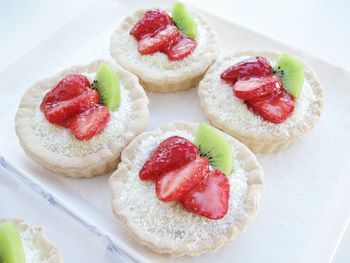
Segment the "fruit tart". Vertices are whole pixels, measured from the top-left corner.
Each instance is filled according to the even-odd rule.
[[[158,253],[165,253],[175,256],[197,256],[203,253],[216,250],[233,240],[248,224],[256,215],[263,186],[263,171],[252,152],[237,140],[213,127],[203,123],[199,124],[185,123],[172,123],[154,131],[142,133],[129,144],[122,153],[118,169],[110,178],[110,187],[112,195],[112,205],[115,216],[122,221],[125,227],[137,241]]]
[[[143,87],[149,91],[162,92],[171,92],[188,89],[197,85],[197,84],[210,65],[216,60],[219,50],[218,37],[213,27],[208,24],[196,11],[186,8],[182,3],[176,2],[170,10],[166,9],[157,9],[139,10],[130,16],[124,19],[118,28],[116,29],[111,38],[110,49],[111,54],[118,63],[123,67],[138,76]]]
[[[278,151],[300,140],[306,132],[313,128],[320,118],[323,106],[322,87],[316,76],[309,67],[289,54],[266,51],[247,51],[233,54],[218,61],[210,68],[204,78],[200,83],[198,91],[203,110],[207,117],[214,125],[243,142],[254,152],[259,153]]]
[[[42,263],[46,262],[51,263],[62,263],[63,261],[61,251],[50,242],[46,237],[42,229],[38,227],[32,226],[25,223],[19,219],[0,219],[0,262],[13,263]]]
[[[148,121],[148,99],[143,89],[139,84],[136,76],[124,70],[118,66],[101,60],[97,60],[88,65],[76,66],[50,77],[39,81],[26,91],[20,103],[16,116],[16,130],[20,143],[27,155],[48,169],[58,174],[73,177],[90,177],[103,174],[117,167],[122,149],[138,134],[142,132]]]

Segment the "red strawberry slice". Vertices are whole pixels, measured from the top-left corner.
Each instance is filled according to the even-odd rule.
[[[192,190],[186,194],[182,200],[182,202],[185,208],[197,214],[201,215],[210,219],[221,219],[227,214],[230,188],[230,184],[229,183],[226,175],[219,170],[216,169],[209,172],[208,173],[206,178]]]
[[[91,87],[88,79],[84,76],[80,74],[71,74],[66,77],[56,84],[55,87],[50,90],[45,96],[40,106],[40,110],[44,111],[45,107],[49,107],[53,104],[62,101],[68,100],[79,95]]]
[[[175,39],[179,34],[179,32],[177,28],[173,25],[168,25],[167,27],[162,30],[157,32],[154,36],[148,36],[141,39],[138,43],[138,51],[142,54],[150,54],[160,50],[164,47],[166,43]]]
[[[147,35],[152,35],[154,34],[161,29],[163,29],[168,25],[173,25],[173,22],[170,17],[166,12],[159,10],[148,10],[144,15],[132,29],[131,28],[130,34],[134,36],[137,40],[139,40],[143,38]]]
[[[90,88],[83,93],[78,96],[72,98],[68,100],[60,101],[54,104],[49,104],[45,107],[44,112],[46,119],[51,123],[60,125],[65,126],[65,122],[77,114],[83,112],[97,103],[99,103],[100,100],[98,92]]]
[[[176,200],[181,200],[185,194],[201,182],[206,176],[209,168],[209,164],[208,159],[204,158],[198,158],[183,166],[175,170],[169,172],[162,176],[157,178],[156,185],[156,191],[158,199],[165,202],[175,201]]]
[[[180,35],[172,42],[168,42],[162,51],[163,53],[167,54],[168,59],[172,61],[179,60],[181,60],[191,54],[196,47],[196,42],[190,38],[182,37],[184,36]]]
[[[161,142],[157,149],[153,152],[151,156],[145,163],[139,172],[139,176],[141,180],[153,180],[171,171],[179,168],[183,166],[196,159],[199,155],[199,151],[197,147],[193,144],[184,138],[177,136],[172,136]]]
[[[89,140],[94,136],[102,131],[106,126],[110,118],[110,113],[107,107],[97,104],[92,107],[81,113],[76,115],[71,119],[67,122],[67,126],[78,140]]]
[[[230,67],[224,71],[221,75],[221,79],[231,83],[235,84],[238,79],[242,77],[253,76],[258,77],[267,76],[271,76],[272,74],[272,68],[270,64],[266,58],[259,56],[255,56],[257,57],[252,57],[248,59],[238,63]]]
[[[295,103],[293,98],[287,91],[283,90],[279,95],[277,95],[265,98],[263,98],[247,101],[248,106],[255,112],[260,115],[264,119],[274,123],[281,123],[287,119],[294,111]]]
[[[241,99],[245,100],[249,100],[257,98],[274,94],[278,94],[283,88],[282,80],[277,76],[268,76],[266,77],[245,77],[239,80],[235,83],[233,88],[235,96]]]

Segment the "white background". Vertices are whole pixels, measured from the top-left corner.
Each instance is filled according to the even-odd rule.
[[[294,0],[280,1],[267,0],[263,1],[253,0],[248,1],[226,0],[186,0],[191,4],[212,13],[242,25],[306,51],[337,65],[350,69],[350,0],[312,0],[298,1]],[[4,69],[53,33],[72,18],[81,12],[95,0],[62,0],[58,1],[40,0],[14,0],[8,1],[0,0],[0,70]],[[346,233],[333,263],[350,262],[350,253],[347,249],[350,245],[350,228]]]

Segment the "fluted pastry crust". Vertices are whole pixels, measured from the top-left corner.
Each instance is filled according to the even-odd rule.
[[[319,120],[323,107],[323,102],[322,87],[315,74],[308,66],[304,64],[305,77],[304,84],[308,86],[307,95],[304,85],[301,95],[296,101],[296,108],[293,114],[283,124],[274,124],[263,120],[255,114],[249,111],[243,101],[237,102],[239,99],[235,97],[230,86],[220,79],[220,73],[225,70],[230,61],[236,60],[241,61],[244,57],[255,56],[262,56],[271,61],[276,61],[281,53],[269,51],[246,51],[235,53],[217,61],[216,63],[212,65],[199,85],[198,91],[203,111],[212,124],[229,134],[237,138],[251,149],[254,153],[264,153],[282,150],[300,140],[308,131],[312,129]],[[219,85],[228,91],[227,99],[241,104],[239,108],[228,107],[224,109],[225,102],[217,105],[215,100],[218,95],[219,89]],[[297,105],[301,100],[309,103],[303,114],[299,114],[298,118],[293,118],[293,115],[304,105]],[[241,111],[245,111],[244,123],[238,121]]]
[[[13,219],[15,218],[8,219],[4,218],[0,218],[0,223],[9,222],[13,223],[15,227],[19,232],[20,234],[24,232],[25,231],[30,230],[34,240],[35,240],[35,243],[32,243],[37,246],[37,250],[40,251],[40,255],[45,255],[45,262],[52,263],[63,263],[63,259],[62,254],[59,248],[54,245],[50,240],[48,240],[43,229],[40,227],[33,226],[25,223],[23,220],[19,219]],[[35,262],[30,262],[33,263],[37,263]]]
[[[131,15],[125,18],[114,32],[111,38],[110,45],[110,52],[113,58],[123,67],[138,76],[142,85],[146,90],[156,92],[171,92],[189,89],[196,86],[210,65],[215,61],[218,56],[219,50],[219,42],[217,34],[214,28],[210,25],[197,13],[191,10],[192,14],[198,25],[199,30],[202,29],[205,33],[205,38],[197,41],[205,41],[202,48],[198,50],[199,44],[192,54],[180,61],[169,61],[164,54],[160,54],[140,55],[137,50],[137,42],[129,33],[131,29],[142,17],[147,10],[141,9]],[[141,60],[148,58],[146,62]]]
[[[172,256],[181,256],[186,255],[193,256],[197,256],[203,253],[216,250],[235,239],[238,234],[254,219],[257,213],[259,205],[260,195],[263,189],[263,170],[252,152],[244,145],[232,137],[220,131],[234,149],[234,159],[240,166],[246,177],[245,186],[246,191],[242,205],[242,209],[232,221],[230,216],[227,221],[223,219],[215,221],[194,214],[187,217],[191,213],[174,204],[163,203],[166,207],[165,214],[169,221],[164,224],[176,225],[175,221],[171,221],[181,213],[187,213],[185,225],[201,222],[198,231],[208,231],[210,223],[213,231],[218,229],[220,234],[214,233],[208,233],[209,239],[197,239],[192,241],[181,239],[169,238],[173,233],[164,233],[161,236],[158,231],[177,231],[172,227],[158,226],[158,223],[162,220],[156,209],[148,212],[152,215],[140,215],[136,218],[133,214],[134,207],[128,207],[128,202],[123,201],[124,196],[132,195],[133,190],[137,191],[134,186],[124,194],[126,185],[125,180],[129,180],[133,167],[138,160],[134,159],[136,155],[141,143],[151,137],[158,137],[172,131],[185,132],[194,136],[197,132],[198,124],[182,122],[183,123],[172,123],[154,131],[142,133],[129,144],[122,153],[120,163],[117,171],[113,173],[109,180],[112,197],[112,205],[115,216],[122,222],[124,226],[138,242],[148,247],[158,253],[166,253]],[[154,194],[154,198],[157,198],[154,189],[153,182],[142,182],[137,176],[136,180],[140,187],[146,186]],[[150,228],[145,227],[142,221],[148,216],[153,216],[157,225]],[[147,199],[145,206],[150,203],[148,197],[136,195],[138,199]],[[198,233],[191,232],[190,237],[194,238]],[[232,205],[229,209],[236,209]],[[230,176],[235,176],[234,171]],[[228,211],[227,217],[232,212]],[[229,202],[232,202],[231,196]],[[236,189],[232,189],[233,193]]]
[[[102,60],[97,60],[88,65],[81,65],[70,68],[50,77],[44,79],[37,82],[27,90],[21,100],[16,116],[16,132],[22,147],[27,155],[48,169],[58,174],[71,177],[90,177],[103,174],[116,168],[118,164],[121,151],[136,135],[143,131],[148,122],[149,115],[148,106],[149,101],[143,89],[140,85],[136,76],[128,72],[117,65],[113,65],[109,63],[118,74],[124,89],[128,91],[131,103],[130,116],[126,132],[121,133],[119,137],[116,136],[115,140],[107,140],[100,149],[82,156],[67,156],[60,152],[55,152],[47,148],[35,131],[33,120],[40,104],[42,96],[59,81],[69,74],[74,73],[83,73],[87,74],[96,72]],[[104,136],[102,131],[98,136]]]

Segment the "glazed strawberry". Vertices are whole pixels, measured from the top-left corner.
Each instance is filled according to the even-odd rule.
[[[209,169],[209,164],[208,159],[204,158],[197,158],[189,163],[175,170],[173,170],[160,177],[157,178],[156,185],[156,191],[158,199],[165,202],[180,200],[192,189],[200,183],[206,176]]]
[[[65,126],[65,122],[77,114],[83,112],[94,105],[100,101],[99,94],[93,89],[90,88],[78,96],[72,98],[68,100],[60,101],[54,104],[49,105],[49,104],[45,107],[44,112],[46,119],[51,123],[60,125]]]
[[[230,188],[230,186],[226,175],[219,170],[216,169],[209,172],[204,180],[193,189],[189,192],[183,197],[182,202],[185,208],[197,214],[201,215],[210,219],[221,219],[227,214]]]
[[[142,38],[138,43],[138,50],[141,54],[145,55],[146,54],[150,54],[160,50],[164,47],[167,42],[171,42],[172,40],[176,39],[179,34],[179,32],[177,28],[173,25],[168,25],[167,27],[157,32],[155,35]]]
[[[199,155],[199,151],[197,147],[193,144],[184,138],[177,136],[172,136],[161,142],[157,149],[153,152],[151,156],[145,163],[139,172],[139,176],[141,180],[153,180],[171,171],[181,167],[196,159]]]
[[[191,54],[196,47],[196,42],[190,38],[183,37],[181,34],[172,42],[168,42],[162,51],[163,53],[167,54],[169,60],[173,61],[177,60],[181,60]]]
[[[66,77],[56,84],[56,86],[49,91],[45,96],[40,106],[40,110],[44,111],[45,107],[48,107],[58,102],[68,100],[79,95],[85,91],[90,88],[90,84],[88,80],[85,76],[78,74],[71,74]]]
[[[167,27],[167,25],[173,25],[173,22],[170,17],[166,12],[159,10],[148,10],[145,14],[143,18],[131,29],[130,34],[134,36],[138,41],[146,36],[151,36],[153,35],[158,31]]]
[[[245,77],[240,79],[234,84],[233,88],[235,96],[241,99],[245,100],[249,100],[270,95],[274,94],[278,94],[283,88],[282,80],[277,76],[268,76],[266,77]]]
[[[138,41],[138,50],[140,54],[145,55],[154,53],[159,51],[165,53],[169,60],[173,61],[177,60],[181,60],[191,54],[197,45],[193,39],[184,37],[179,31],[176,25],[179,26],[178,22],[175,26],[171,17],[166,12],[159,10],[148,10],[145,14],[131,30],[130,34],[134,36]],[[177,16],[177,19],[180,19],[180,24],[184,23],[188,26],[190,22],[186,23]]]
[[[102,131],[106,126],[110,118],[110,113],[107,107],[97,104],[92,107],[81,113],[76,115],[71,119],[67,122],[67,126],[78,140],[89,140],[94,136]]]
[[[267,59],[263,57],[257,56],[256,57],[252,57],[248,59],[238,63],[230,67],[224,71],[221,75],[221,79],[231,83],[235,84],[238,79],[244,77],[251,76],[260,77],[267,76],[271,76],[273,71],[271,66]]]
[[[293,98],[287,91],[283,90],[279,95],[247,101],[248,106],[255,112],[260,115],[264,119],[274,123],[281,123],[287,119],[293,112],[295,105],[295,103]]]

